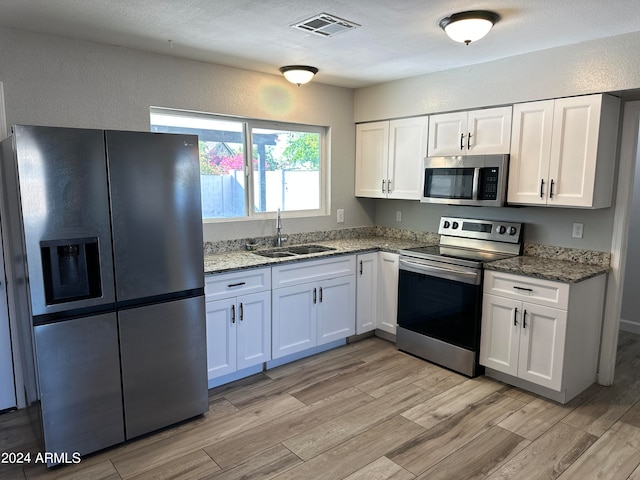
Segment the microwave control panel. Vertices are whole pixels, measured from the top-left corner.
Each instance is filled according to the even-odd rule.
[[[499,171],[501,170],[497,167],[480,168],[478,199],[483,200],[496,200],[498,195]]]

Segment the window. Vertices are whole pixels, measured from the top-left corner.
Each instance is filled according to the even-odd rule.
[[[325,213],[325,202],[326,170],[324,158],[325,128],[312,126],[268,122],[157,108],[151,108],[151,132],[185,133],[199,135],[203,220],[260,217],[280,209],[286,212],[295,212],[300,215],[320,215]]]

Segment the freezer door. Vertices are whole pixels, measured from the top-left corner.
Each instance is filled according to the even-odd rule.
[[[203,296],[129,309],[118,312],[120,336],[125,422],[127,440],[206,412],[208,408],[205,325],[205,305]]]
[[[68,453],[70,458],[73,453],[87,454],[124,441],[122,398],[116,313],[109,313],[38,326],[34,328],[35,343],[37,351],[37,368],[41,394],[41,409],[45,448],[47,452]]]
[[[119,303],[204,287],[203,247],[198,140],[196,136],[139,132],[107,131],[106,135],[116,278],[116,298]]]
[[[50,314],[74,309],[100,306],[114,302],[112,254],[104,134],[101,130],[30,126],[14,126],[15,138],[15,165],[4,173],[12,178],[5,181],[17,184],[17,189],[12,184],[9,208],[22,213],[22,221],[33,315]],[[20,228],[15,228],[11,234],[21,236]]]

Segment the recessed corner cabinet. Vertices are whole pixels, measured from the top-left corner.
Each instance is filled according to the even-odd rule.
[[[512,385],[526,389],[560,402],[565,403],[595,382],[599,349],[600,332],[604,300],[605,274],[577,283],[571,284],[492,271],[485,272],[480,353],[480,363],[486,367],[486,375]]]
[[[427,150],[428,116],[410,118],[361,124],[356,125],[356,174],[355,195],[359,197],[420,200],[422,162]]]
[[[428,157],[441,156],[476,155],[495,154],[509,154],[510,145],[512,106],[457,112],[429,116],[429,125]]]
[[[513,126],[507,200],[511,204],[593,208],[603,208],[611,206],[620,109],[620,99],[608,95],[599,94],[519,104],[514,105],[513,116]]]

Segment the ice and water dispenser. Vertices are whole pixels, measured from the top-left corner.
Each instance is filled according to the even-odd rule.
[[[79,300],[100,297],[102,293],[98,244],[98,239],[95,237],[83,238],[65,239],[40,242],[43,270],[43,275],[46,305],[50,305]]]

